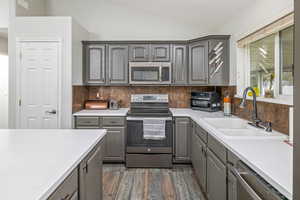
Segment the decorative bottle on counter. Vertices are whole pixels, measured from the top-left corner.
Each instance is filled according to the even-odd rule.
[[[227,116],[231,116],[231,99],[229,95],[227,95],[229,94],[225,95],[224,100],[224,115]]]

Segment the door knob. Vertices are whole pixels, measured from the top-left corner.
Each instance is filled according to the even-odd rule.
[[[53,114],[53,115],[57,113],[57,111],[56,110],[52,110],[50,111],[46,111],[47,114]]]

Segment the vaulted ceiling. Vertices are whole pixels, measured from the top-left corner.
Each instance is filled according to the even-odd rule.
[[[93,34],[95,39],[189,39],[202,35],[211,34],[221,26],[237,16],[250,6],[255,5],[256,0],[46,0],[48,14],[53,15],[66,16],[66,15],[74,17],[77,21]]]

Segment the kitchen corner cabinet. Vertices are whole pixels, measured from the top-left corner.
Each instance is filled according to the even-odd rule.
[[[80,200],[101,200],[102,198],[102,171],[103,166],[102,162],[103,158],[103,143],[101,143],[98,147],[93,150],[84,160],[80,165],[79,170],[80,178],[79,176],[80,187],[79,192],[80,190]]]
[[[200,41],[192,43],[191,43],[189,47],[189,84],[194,85],[206,85],[208,82],[208,41]]]
[[[128,59],[129,54],[129,50],[128,45],[109,45],[108,48],[108,84],[114,85],[115,84],[128,84],[128,67],[129,57]]]
[[[185,45],[175,44],[172,49],[173,53],[172,58],[173,76],[173,84],[176,85],[186,85],[188,82],[188,63],[187,61],[188,57],[187,50],[187,46]]]
[[[180,163],[189,163],[191,159],[190,160],[190,156],[191,130],[191,126],[190,119],[188,118],[175,118],[175,160],[173,161]]]
[[[100,85],[105,84],[106,79],[105,76],[105,68],[106,56],[105,45],[100,45],[94,44],[96,45],[88,45],[84,46],[84,54],[85,54],[83,62],[85,67],[83,69],[83,79],[85,84],[90,85]]]
[[[212,85],[228,85],[229,83],[230,68],[229,65],[229,47],[228,40],[222,39],[212,39],[214,40],[209,40],[209,56],[208,54],[209,64],[208,66],[209,70],[209,84]]]

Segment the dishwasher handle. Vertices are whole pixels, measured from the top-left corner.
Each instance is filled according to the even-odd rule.
[[[236,177],[238,181],[241,185],[248,193],[253,199],[254,200],[261,200],[263,199],[259,197],[259,196],[254,190],[247,182],[242,176],[241,174],[247,174],[247,172],[239,172],[236,168],[232,167],[231,170],[231,171]]]

